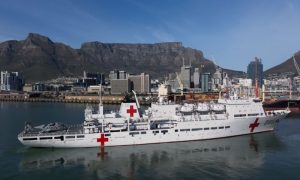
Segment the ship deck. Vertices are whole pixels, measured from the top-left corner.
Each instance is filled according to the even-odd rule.
[[[50,132],[43,132],[43,129],[34,127],[29,131],[24,131],[19,134],[20,137],[29,136],[50,136],[59,135],[76,134],[82,134],[83,132],[83,125],[81,124],[77,124],[79,125],[67,125],[67,130],[61,130]]]

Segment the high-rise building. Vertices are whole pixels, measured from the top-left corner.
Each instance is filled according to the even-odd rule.
[[[256,78],[257,79],[258,85],[258,87],[262,87],[263,81],[263,65],[261,59],[260,59],[256,57],[255,56],[255,60],[250,62],[247,68],[247,72],[248,78],[252,79],[252,85],[254,86],[256,82]]]
[[[127,79],[127,75],[126,71],[112,70],[114,71],[110,71],[109,76],[109,80],[116,79]]]
[[[18,72],[15,72],[1,71],[1,83],[0,90],[7,91],[15,90],[16,91],[22,91],[22,89],[24,85],[24,81],[22,77],[20,76]]]
[[[222,69],[218,67],[217,66],[216,71],[213,75],[212,80],[212,90],[217,91],[215,90],[220,90],[220,87],[221,89],[223,83],[222,70]]]
[[[201,91],[204,92],[208,92],[210,90],[209,83],[209,79],[210,73],[201,73]]]
[[[119,79],[119,71],[117,70],[112,70],[114,71],[110,71],[109,76],[109,80],[115,79]]]
[[[183,88],[185,88],[189,89],[191,85],[191,65],[185,65],[183,60],[183,66],[181,67],[181,71],[180,76],[183,86]]]
[[[138,93],[149,93],[150,91],[150,78],[149,74],[142,73],[139,75],[129,75],[128,78],[131,82],[132,86],[131,86],[133,90],[137,92]]]
[[[127,75],[126,71],[119,71],[119,79],[127,79]]]
[[[193,79],[194,84],[194,88],[199,88],[200,86],[200,73],[199,68],[195,68]]]

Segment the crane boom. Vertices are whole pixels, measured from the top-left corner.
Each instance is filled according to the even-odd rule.
[[[183,95],[183,84],[177,72],[176,73],[176,77],[179,84],[180,85],[181,95]]]
[[[295,58],[295,56],[293,56],[294,65],[299,76],[300,76],[300,69]]]

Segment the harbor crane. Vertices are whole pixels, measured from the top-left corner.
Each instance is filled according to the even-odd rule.
[[[176,77],[180,87],[181,95],[182,97],[183,95],[183,84],[177,72],[176,73]]]

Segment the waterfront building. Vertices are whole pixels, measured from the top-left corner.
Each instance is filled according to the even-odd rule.
[[[111,79],[110,82],[111,90],[111,94],[125,94],[131,91],[132,87],[131,89],[131,81],[128,79]]]
[[[110,70],[109,76],[109,80],[115,79],[119,79],[119,71],[117,70],[112,70],[111,72]]]
[[[293,78],[293,89],[299,92],[300,92],[300,76],[297,76]]]
[[[182,82],[184,90],[185,89],[189,89],[191,86],[191,65],[185,65],[183,60],[183,66],[181,68],[180,78]]]
[[[247,68],[247,72],[248,78],[252,79],[252,85],[255,86],[256,78],[258,82],[258,87],[260,87],[261,89],[263,82],[263,65],[261,59],[260,59],[256,57],[255,56],[255,60],[250,62]]]
[[[128,76],[126,72],[127,71],[119,71],[119,79],[127,79],[127,75]]]
[[[12,91],[10,90],[17,91],[22,91],[24,85],[24,81],[22,77],[20,76],[18,72],[15,72],[1,71],[1,79],[0,90],[7,91]]]
[[[239,82],[240,86],[247,87],[252,87],[252,79],[239,78]]]
[[[77,83],[74,84],[77,86],[82,86],[87,88],[88,86],[95,85],[104,84],[105,82],[105,77],[103,73],[92,73],[84,71],[83,76],[83,78],[78,79]]]
[[[200,86],[201,81],[200,80],[200,72],[199,68],[195,68],[193,77],[194,87],[195,88],[199,88]]]
[[[128,78],[131,82],[131,83],[132,90],[136,91],[138,93],[149,93],[150,91],[150,78],[149,74],[142,73],[139,75],[129,75]]]
[[[90,93],[99,93],[100,87],[101,86],[94,85],[93,86],[89,86],[87,89],[87,92]]]
[[[110,71],[109,76],[109,80],[116,79],[127,79],[128,76],[126,71],[112,70],[114,71]]]
[[[210,77],[210,73],[201,73],[201,91],[203,92],[207,92],[211,90],[210,85],[209,79]]]
[[[33,86],[30,84],[25,84],[23,87],[23,91],[26,92],[32,92]]]
[[[221,81],[223,80],[222,75],[222,69],[217,67],[216,70],[217,71],[213,74],[212,79],[212,89],[213,91],[217,91],[220,90],[223,82]]]
[[[32,91],[37,92],[47,91],[48,89],[46,85],[42,83],[36,83],[32,85]]]

